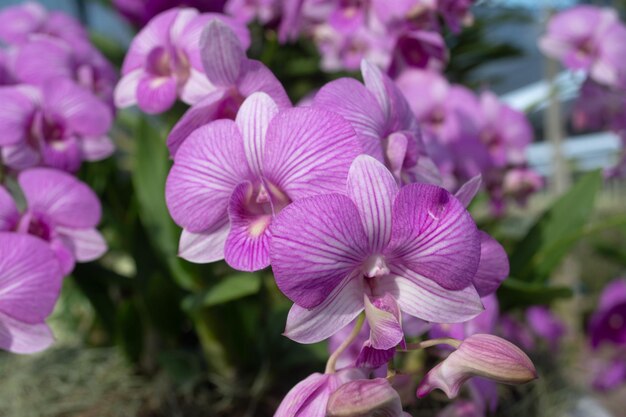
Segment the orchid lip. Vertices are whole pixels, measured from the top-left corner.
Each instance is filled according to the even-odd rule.
[[[390,271],[385,261],[384,256],[377,254],[371,256],[364,262],[363,267],[363,272],[366,277],[371,278],[379,278],[389,274]]]

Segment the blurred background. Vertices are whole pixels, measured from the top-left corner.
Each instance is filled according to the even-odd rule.
[[[118,149],[112,158],[83,166],[79,175],[100,195],[104,212],[101,229],[111,249],[100,261],[78,265],[66,282],[50,323],[58,342],[49,350],[29,357],[0,352],[0,417],[120,416],[271,416],[287,390],[303,377],[322,368],[328,354],[326,344],[297,345],[281,335],[290,303],[276,288],[270,270],[253,273],[234,272],[223,263],[197,266],[176,257],[179,229],[171,221],[164,202],[163,186],[170,162],[164,142],[170,128],[186,108],[181,105],[161,117],[148,117],[135,110],[119,111],[112,135]],[[501,218],[492,217],[485,197],[471,206],[479,224],[505,245],[520,280],[503,286],[498,294],[503,312],[524,324],[524,310],[530,305],[547,305],[567,327],[559,348],[540,342],[531,353],[542,377],[526,387],[503,391],[498,416],[623,416],[626,405],[626,388],[618,388],[607,393],[590,389],[593,372],[585,329],[605,283],[626,273],[626,180],[620,176],[601,181],[600,171],[616,164],[623,146],[618,136],[610,131],[575,130],[568,116],[584,78],[549,61],[538,49],[537,40],[544,32],[548,17],[562,9],[583,3],[614,7],[622,13],[626,12],[626,1],[484,0],[472,7],[476,23],[457,35],[445,35],[452,59],[444,72],[448,79],[476,90],[491,89],[508,105],[526,113],[534,130],[534,142],[527,150],[528,165],[542,175],[547,186],[531,196],[524,206],[511,206]],[[309,40],[279,47],[272,30],[253,23],[250,56],[263,61],[278,76],[294,102],[321,85],[346,73],[323,73],[319,68],[319,56]],[[124,19],[110,2],[93,0],[49,0],[40,2],[50,10],[61,10],[75,17],[88,27],[93,43],[118,67],[137,29]],[[434,416],[447,400],[435,394],[410,409],[414,416]],[[0,0],[0,9],[22,2]]]

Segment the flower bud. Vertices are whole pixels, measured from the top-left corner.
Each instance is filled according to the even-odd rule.
[[[311,375],[293,387],[285,397],[273,417],[325,417],[328,401],[331,394],[339,387],[349,381],[366,377],[363,371],[355,368],[348,368],[332,374],[324,374],[316,373]]]
[[[329,397],[326,417],[399,417],[407,415],[403,413],[400,396],[390,384],[388,380],[383,378],[379,378],[368,380],[357,380],[349,382],[341,386]]]
[[[536,371],[532,362],[524,352],[510,342],[496,336],[485,334],[476,334],[463,341],[457,350],[453,352],[444,360],[429,372],[419,386],[417,392],[418,397],[423,397],[433,390],[438,388],[445,392],[449,398],[455,397],[458,393],[462,384],[471,377],[479,376],[491,379],[505,384],[520,384],[528,382],[537,377]]]

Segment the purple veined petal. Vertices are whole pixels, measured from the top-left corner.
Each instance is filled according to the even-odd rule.
[[[290,40],[292,41],[296,39],[299,33],[301,16],[301,11],[305,0],[285,0],[282,4],[282,17],[278,33],[279,42],[284,43]]]
[[[363,345],[355,361],[354,366],[361,368],[369,368],[376,369],[388,363],[394,356],[396,352],[396,348],[394,347],[384,350],[377,349],[373,348],[370,340],[367,340]]]
[[[180,93],[180,97],[182,101],[190,105],[196,104],[204,99],[209,94],[216,90],[216,88],[207,78],[205,74],[191,67],[189,77],[185,83],[181,88]]]
[[[82,155],[79,138],[75,135],[71,135],[63,138],[62,140],[45,143],[40,147],[41,165],[72,173],[76,172],[80,168],[82,161]]]
[[[148,76],[142,68],[137,68],[122,76],[114,89],[114,103],[117,108],[125,108],[137,104],[137,91],[140,80]]]
[[[41,158],[37,151],[26,144],[20,144],[0,147],[0,151],[2,152],[2,162],[7,166],[18,171],[32,167],[38,164]]]
[[[291,102],[286,93],[282,85],[272,72],[261,62],[254,60],[247,59],[244,63],[245,67],[243,73],[237,83],[237,87],[240,93],[244,97],[249,96],[255,92],[263,92],[267,94],[272,98],[279,108],[287,108],[291,107]]]
[[[398,344],[403,343],[404,335],[401,324],[401,313],[395,300],[390,294],[386,294],[382,297],[378,297],[373,300],[369,296],[364,294],[365,313],[370,327],[370,341],[373,348],[381,350],[387,350],[396,347]]]
[[[93,137],[83,137],[79,143],[82,159],[89,161],[97,161],[110,157],[115,151],[115,145],[109,136],[105,135]]]
[[[509,263],[507,254],[502,246],[493,238],[488,234],[479,230],[480,240],[480,247],[481,253],[478,268],[474,278],[474,284],[480,296],[484,297],[496,291],[502,282],[509,274]]]
[[[328,401],[327,412],[326,417],[404,417],[400,395],[397,392],[386,378],[377,378],[375,379],[361,379],[345,383],[336,389],[331,395]]]
[[[239,40],[230,27],[218,19],[211,20],[201,34],[200,45],[202,61],[203,66],[208,79],[215,85],[227,87],[235,84],[241,73],[242,69],[243,63],[246,58],[244,50]]]
[[[418,274],[432,280],[444,288],[452,290],[459,290],[471,285],[480,261],[480,237],[474,221],[464,207],[452,194],[440,187],[427,184],[409,184],[401,189],[394,203],[393,212],[392,238],[387,252]]]
[[[178,8],[178,12],[169,30],[169,41],[172,45],[181,46],[185,46],[180,41],[191,41],[195,40],[197,44],[198,35],[194,36],[190,36],[186,40],[184,37],[187,33],[187,29],[196,18],[200,15],[197,9],[186,7]]]
[[[474,287],[470,286],[460,290],[448,290],[440,286],[432,280],[421,276],[408,268],[391,266],[391,275],[379,281],[377,289],[382,293],[386,292],[396,299],[401,310],[411,316],[434,323],[456,323],[466,321],[475,317],[484,310],[479,296]]]
[[[18,181],[26,200],[28,208],[31,212],[44,213],[50,217],[57,225],[75,228],[91,228],[99,223],[101,215],[101,206],[97,196],[87,185],[71,175],[57,170],[46,168],[35,168],[21,172],[18,177]]]
[[[13,229],[20,219],[20,215],[14,200],[7,190],[0,184],[0,231],[8,231]]]
[[[7,44],[19,44],[27,41],[29,35],[37,30],[40,26],[42,22],[46,17],[47,13],[43,6],[34,2],[29,2],[24,4],[19,4],[9,7],[3,8],[0,12],[0,39]]]
[[[30,354],[42,351],[49,347],[54,341],[54,337],[49,327],[44,323],[36,323],[32,324],[22,322],[4,313],[0,312],[0,348],[16,354]]]
[[[50,79],[59,78],[74,79],[74,65],[71,47],[65,42],[60,39],[45,35],[37,35],[28,42],[20,47],[15,54],[13,66],[14,73],[19,80],[25,83],[32,84],[40,84]]]
[[[251,95],[243,102],[236,116],[236,123],[243,137],[244,146],[247,160],[253,173],[260,176],[262,172],[266,134],[268,126],[279,110],[276,104],[269,95],[259,92]]]
[[[60,291],[62,276],[58,261],[46,242],[36,237],[30,235],[4,232],[0,232],[0,312],[22,322],[33,324],[40,323],[51,313]]]
[[[391,172],[396,179],[401,179],[404,161],[408,151],[408,142],[409,140],[407,136],[401,132],[394,132],[385,139],[385,159]]]
[[[125,75],[134,70],[143,66],[147,56],[153,48],[169,44],[170,29],[179,12],[180,9],[170,9],[156,16],[141,30],[133,40],[125,57],[121,72]]]
[[[264,167],[265,176],[268,180],[286,193],[293,200],[324,193],[344,192],[349,168],[355,157],[362,153],[354,131],[348,122],[336,114],[313,108],[296,108],[285,110],[276,116],[269,125],[266,136]]]
[[[347,277],[331,291],[322,303],[311,309],[307,309],[297,304],[293,305],[288,314],[284,335],[299,343],[315,343],[326,339],[342,329],[356,318],[364,310],[363,299],[363,285],[361,280],[353,277]]]
[[[473,199],[480,189],[482,182],[482,175],[478,174],[466,182],[459,188],[455,194],[455,196],[463,206],[467,208],[470,204]]]
[[[76,260],[73,253],[72,249],[66,245],[66,241],[64,238],[62,241],[61,237],[53,238],[49,243],[50,247],[54,253],[57,260],[60,266],[62,274],[65,276],[70,274],[73,270],[75,266]]]
[[[183,230],[180,238],[179,247],[179,256],[188,261],[196,263],[206,263],[215,262],[224,259],[224,249],[227,237],[230,231],[230,223],[226,215],[223,221],[211,230],[199,233],[195,233]]]
[[[479,376],[488,378],[498,382],[509,384],[522,384],[537,378],[537,374],[533,364],[526,354],[513,344],[501,338],[486,334],[476,334],[463,341],[459,347],[425,376],[417,390],[417,395],[420,399],[436,388],[441,389],[450,398],[456,397],[463,383],[473,376]]]
[[[388,92],[384,84],[382,71],[379,68],[365,60],[361,61],[361,71],[366,88],[374,95],[383,114],[384,120],[390,119],[391,105],[389,101]]]
[[[329,380],[332,376],[328,374],[315,373],[300,382],[289,391],[281,403],[273,417],[294,417],[298,416],[317,417],[325,417],[326,413],[326,406],[330,393],[327,387]]]
[[[0,87],[0,131],[2,131],[2,135],[0,135],[0,146],[14,145],[23,142],[27,139],[29,132],[29,124],[33,114],[36,109],[36,103],[19,88],[12,87]]]
[[[359,82],[350,78],[341,78],[324,85],[315,96],[313,106],[336,113],[351,123],[357,134],[365,152],[381,161],[384,161],[381,146],[381,141],[384,136],[385,121],[384,116],[374,95]]]
[[[177,81],[175,77],[171,76],[166,76],[154,77],[146,74],[139,82],[137,88],[137,104],[140,109],[149,114],[156,114],[161,113],[167,110],[175,103],[177,96]]]
[[[233,97],[230,90],[221,88],[210,93],[203,99],[190,107],[172,129],[167,139],[167,144],[171,156],[174,157],[182,143],[197,129],[215,120],[225,118],[234,119],[241,101],[238,97]]]
[[[368,238],[368,245],[371,251],[381,252],[390,241],[392,225],[392,206],[399,189],[395,179],[385,166],[369,155],[360,155],[353,161],[349,171],[347,183],[347,193],[356,206]]]
[[[272,237],[270,249],[272,266],[277,285],[286,296],[302,307],[311,308],[322,304],[332,291],[361,265],[369,255],[366,236],[356,207],[347,196],[336,194],[328,194],[296,201],[282,210],[273,221],[270,230]],[[308,233],[300,233],[304,229]],[[362,306],[361,295],[359,301]]]
[[[76,133],[83,135],[97,136],[105,134],[111,126],[112,122],[112,116],[110,108],[104,103],[87,90],[79,86],[70,80],[64,79],[54,79],[45,83],[42,88],[44,105],[46,110],[64,119],[68,129]]]
[[[246,208],[254,198],[254,189],[251,183],[247,181],[238,185],[232,193],[228,209],[231,227],[224,249],[225,259],[230,266],[238,270],[247,271],[256,271],[269,266],[269,246],[270,234],[268,229],[272,219],[272,214],[250,214]]]
[[[166,184],[166,201],[170,214],[176,223],[190,232],[198,233],[211,229],[224,219],[232,192],[239,183],[251,177],[245,156],[242,137],[235,123],[230,120],[218,120],[193,132],[178,150],[174,164],[168,176]]]
[[[74,258],[78,262],[89,262],[97,259],[104,255],[108,249],[107,244],[100,232],[94,228],[84,229],[78,229],[63,227],[57,227],[56,230],[65,246],[70,250]]]

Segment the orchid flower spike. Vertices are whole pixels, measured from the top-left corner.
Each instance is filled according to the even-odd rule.
[[[426,375],[418,387],[417,396],[421,398],[425,396],[433,390],[438,388],[445,392],[450,399],[457,396],[463,383],[473,376],[478,376],[490,379],[504,384],[522,384],[537,378],[537,374],[532,362],[524,352],[511,343],[499,337],[487,334],[475,334],[464,340],[457,349],[430,371]]]

